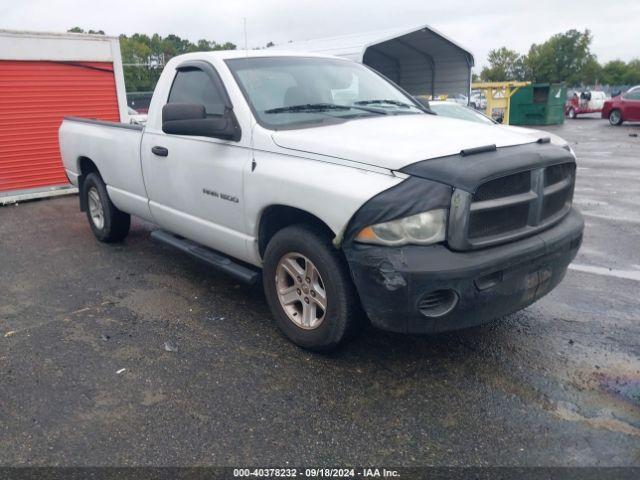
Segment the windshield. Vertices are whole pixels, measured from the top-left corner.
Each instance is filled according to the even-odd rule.
[[[226,60],[227,64],[261,125],[271,129],[285,129],[345,121],[350,119],[395,114],[420,114],[425,112],[415,102],[382,77],[360,64],[341,59],[305,57],[282,57],[243,58]]]
[[[486,116],[470,108],[454,103],[440,103],[430,102],[430,109],[439,115],[446,117],[454,118],[463,120],[472,121],[477,123],[494,124],[495,122]]]

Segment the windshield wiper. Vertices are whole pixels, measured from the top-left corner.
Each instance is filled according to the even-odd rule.
[[[354,109],[373,113],[386,115],[388,112],[373,108],[368,108],[359,106],[343,105],[327,103],[316,103],[312,104],[305,104],[274,108],[263,112],[268,114],[281,113],[314,112],[319,112],[331,110],[349,110]]]
[[[407,108],[413,108],[424,112],[431,113],[427,109],[417,105],[411,104],[406,103],[401,101],[389,99],[373,99],[369,100],[364,100],[355,102],[356,105],[376,105],[387,104]]]

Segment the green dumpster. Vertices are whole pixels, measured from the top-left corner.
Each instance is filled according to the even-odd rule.
[[[543,125],[562,124],[564,121],[564,107],[566,99],[566,86],[562,84],[536,83],[521,88],[513,94],[510,100],[510,105],[509,124],[514,125]]]

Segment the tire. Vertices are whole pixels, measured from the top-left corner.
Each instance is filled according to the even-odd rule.
[[[121,241],[128,235],[130,227],[130,215],[117,209],[111,201],[108,195],[105,184],[98,173],[90,173],[83,182],[82,193],[87,216],[91,230],[98,240],[105,243],[112,243]]]
[[[617,109],[615,109],[610,112],[609,117],[609,123],[613,126],[617,126],[621,125],[623,121],[621,112]]]
[[[569,108],[568,112],[567,113],[567,117],[570,119],[575,119],[576,117],[576,113],[574,108]]]
[[[362,313],[359,299],[346,262],[339,251],[334,247],[329,237],[320,229],[305,225],[294,225],[283,229],[276,233],[267,246],[264,257],[263,274],[263,285],[268,304],[279,328],[286,337],[301,348],[317,351],[324,351],[333,349],[358,333],[361,328]],[[292,275],[294,271],[300,276],[299,281]],[[324,311],[322,307],[322,292],[324,292]],[[308,300],[305,311],[304,299]],[[288,296],[284,296],[281,292],[288,292]],[[306,315],[310,310],[314,310],[310,315]]]

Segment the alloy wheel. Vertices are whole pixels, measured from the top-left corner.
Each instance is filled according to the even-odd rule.
[[[276,270],[276,290],[280,304],[290,320],[297,326],[303,329],[310,330],[319,327],[325,318],[327,307],[327,295],[325,285],[317,268],[306,256],[296,252],[292,252],[283,256],[278,263]]]
[[[103,208],[98,191],[96,187],[91,187],[88,192],[88,206],[91,219],[95,227],[100,230],[104,228],[104,212]]]

